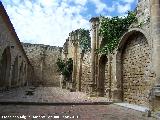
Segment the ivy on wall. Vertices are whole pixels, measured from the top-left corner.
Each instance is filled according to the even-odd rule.
[[[58,58],[56,63],[58,67],[58,71],[62,73],[61,74],[67,79],[64,80],[71,80],[69,79],[72,74],[73,68],[73,62],[72,58],[67,59],[66,63],[64,60],[63,60],[59,58]]]
[[[105,17],[101,16],[100,19],[100,25],[101,23],[99,33],[102,37],[103,40],[105,40],[105,45],[101,47],[101,48],[97,50],[99,52],[97,53],[105,54],[112,53],[113,51],[117,46],[119,42],[120,37],[126,32],[132,23],[137,22],[136,13],[134,12],[129,11],[127,16],[125,17],[118,17],[118,16],[110,18],[109,17]]]
[[[90,34],[89,30],[81,29],[77,30],[79,31],[79,41],[80,47],[82,51],[82,52],[86,52],[90,50],[91,46],[91,41]]]

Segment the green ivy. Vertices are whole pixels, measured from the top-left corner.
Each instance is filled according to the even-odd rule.
[[[58,71],[61,72],[62,75],[67,78],[70,78],[71,75],[73,70],[73,62],[72,58],[69,58],[66,62],[63,60],[59,58],[58,58],[56,63],[58,67]],[[70,79],[66,79],[64,80],[68,80]]]
[[[119,42],[120,37],[127,31],[129,27],[133,22],[137,22],[137,20],[135,12],[131,12],[129,11],[127,16],[125,17],[118,17],[118,16],[110,18],[109,17],[105,17],[101,16],[100,19],[100,28],[99,32],[102,37],[105,41],[105,45],[101,47],[101,48],[97,50],[98,53],[105,54],[112,53],[113,51],[117,46]]]
[[[80,47],[83,52],[89,51],[91,47],[91,41],[90,34],[89,30],[81,29],[79,29],[79,41]]]

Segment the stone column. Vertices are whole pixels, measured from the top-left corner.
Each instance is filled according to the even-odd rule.
[[[65,58],[65,63],[67,61],[68,49],[68,44],[69,38],[65,40],[67,41],[64,43],[64,50],[62,54],[66,55],[65,56],[64,60]]]
[[[90,84],[91,90],[90,88],[91,92],[90,90],[91,96],[93,93],[94,95],[96,91],[95,90],[96,84],[96,80],[97,76],[96,78],[97,74],[96,76],[97,72],[96,69],[97,63],[96,65],[97,61],[96,59],[97,57],[95,53],[95,52],[97,48],[97,40],[98,36],[97,38],[98,32],[97,26],[99,23],[99,19],[98,17],[94,17],[90,19],[91,27],[91,35],[92,33],[91,40],[92,44],[91,45],[91,79]]]
[[[160,108],[160,0],[151,0],[151,33],[153,40],[152,44],[153,46],[153,52],[152,56],[153,64],[153,68],[156,74],[156,79],[155,86],[151,92],[151,101],[150,105],[152,110],[155,110]]]
[[[153,42],[153,53],[152,57],[153,61],[153,67],[155,71],[156,75],[156,85],[160,85],[160,0],[151,0],[151,26],[152,30]]]
[[[78,45],[77,41],[75,37],[75,32],[72,31],[71,36],[71,41],[73,44],[73,66],[72,79],[72,91],[76,91],[76,87],[77,81],[76,82],[77,70],[77,49]]]
[[[77,41],[74,41],[74,55],[73,68],[73,76],[74,74],[73,79],[73,87],[74,91],[76,91],[77,77],[77,50],[78,46]]]
[[[98,75],[99,67],[99,57],[98,53],[95,53],[95,66],[96,64],[95,69],[96,73],[95,74],[95,79],[97,85],[99,81]],[[99,33],[99,17],[98,20],[96,23],[96,35],[95,33],[96,37],[96,49],[99,49],[99,42],[100,38]],[[98,86],[97,87],[98,89]]]
[[[84,53],[85,52],[81,51],[80,56],[80,62],[79,75],[79,87],[78,88],[80,92],[81,90],[81,85],[82,73],[82,64]]]

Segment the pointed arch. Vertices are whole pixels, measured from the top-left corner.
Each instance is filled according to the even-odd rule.
[[[147,86],[145,85],[149,83],[146,81],[153,80],[151,71],[152,64],[151,47],[151,42],[152,42],[149,35],[144,31],[141,29],[139,29],[135,28],[137,29],[132,29],[127,32],[127,33],[123,35],[118,47],[118,49],[116,57],[116,72],[117,86],[117,90],[121,90],[121,95],[119,92],[119,99],[120,99],[127,102],[132,103],[149,106],[148,105],[148,103],[149,103],[147,99],[145,99],[149,93],[148,91],[150,88],[150,86]],[[138,94],[139,96],[136,95]]]
[[[10,75],[11,61],[11,57],[10,48],[8,45],[4,50],[2,56],[1,55],[0,66],[0,86],[3,87],[9,86],[9,79]]]
[[[106,64],[108,60],[106,55],[102,55],[99,60],[99,66],[98,79],[98,84],[97,82],[98,86],[98,90],[99,96],[103,97],[104,95],[105,90],[104,92],[105,88],[105,70]]]

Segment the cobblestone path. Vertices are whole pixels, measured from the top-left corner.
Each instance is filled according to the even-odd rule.
[[[154,118],[144,117],[143,117],[142,113],[129,109],[113,105],[80,105],[54,106],[31,106],[13,105],[4,105],[0,106],[0,119],[12,120],[19,120],[18,116],[19,117],[27,118],[25,119],[28,120],[71,120],[155,120]],[[3,118],[6,117],[5,119]]]
[[[90,98],[85,94],[81,92],[70,92],[67,90],[62,89],[54,87],[36,87],[38,88],[30,87],[25,87],[21,88],[18,88],[3,92],[0,93],[0,120],[25,120],[23,119],[30,120],[68,120],[66,119],[73,120],[126,120],[157,120],[149,117],[145,117],[143,113],[130,109],[111,104],[105,105],[101,105],[87,104],[89,103],[99,102],[110,103],[112,103],[105,98]],[[36,105],[34,104],[30,105],[26,105],[25,102],[49,103],[56,103],[58,104],[50,104],[52,105],[44,104],[40,104]],[[22,102],[25,104],[8,104],[10,102]],[[67,102],[73,103],[72,105],[60,104],[57,103],[69,103]],[[87,103],[85,104],[73,105],[75,103]],[[1,103],[6,102],[7,104],[3,104]],[[27,92],[30,91],[29,93]],[[28,94],[30,95],[25,95]]]
[[[11,90],[3,92],[0,93],[0,102],[32,102],[49,103],[82,103],[99,102],[109,102],[108,99],[102,97],[98,98],[96,97],[91,98],[86,95],[85,93],[81,92],[69,92],[68,90],[59,88],[57,87],[35,87],[37,88],[31,87],[24,87],[20,88],[12,89]],[[33,93],[33,95],[26,95],[28,92]]]

